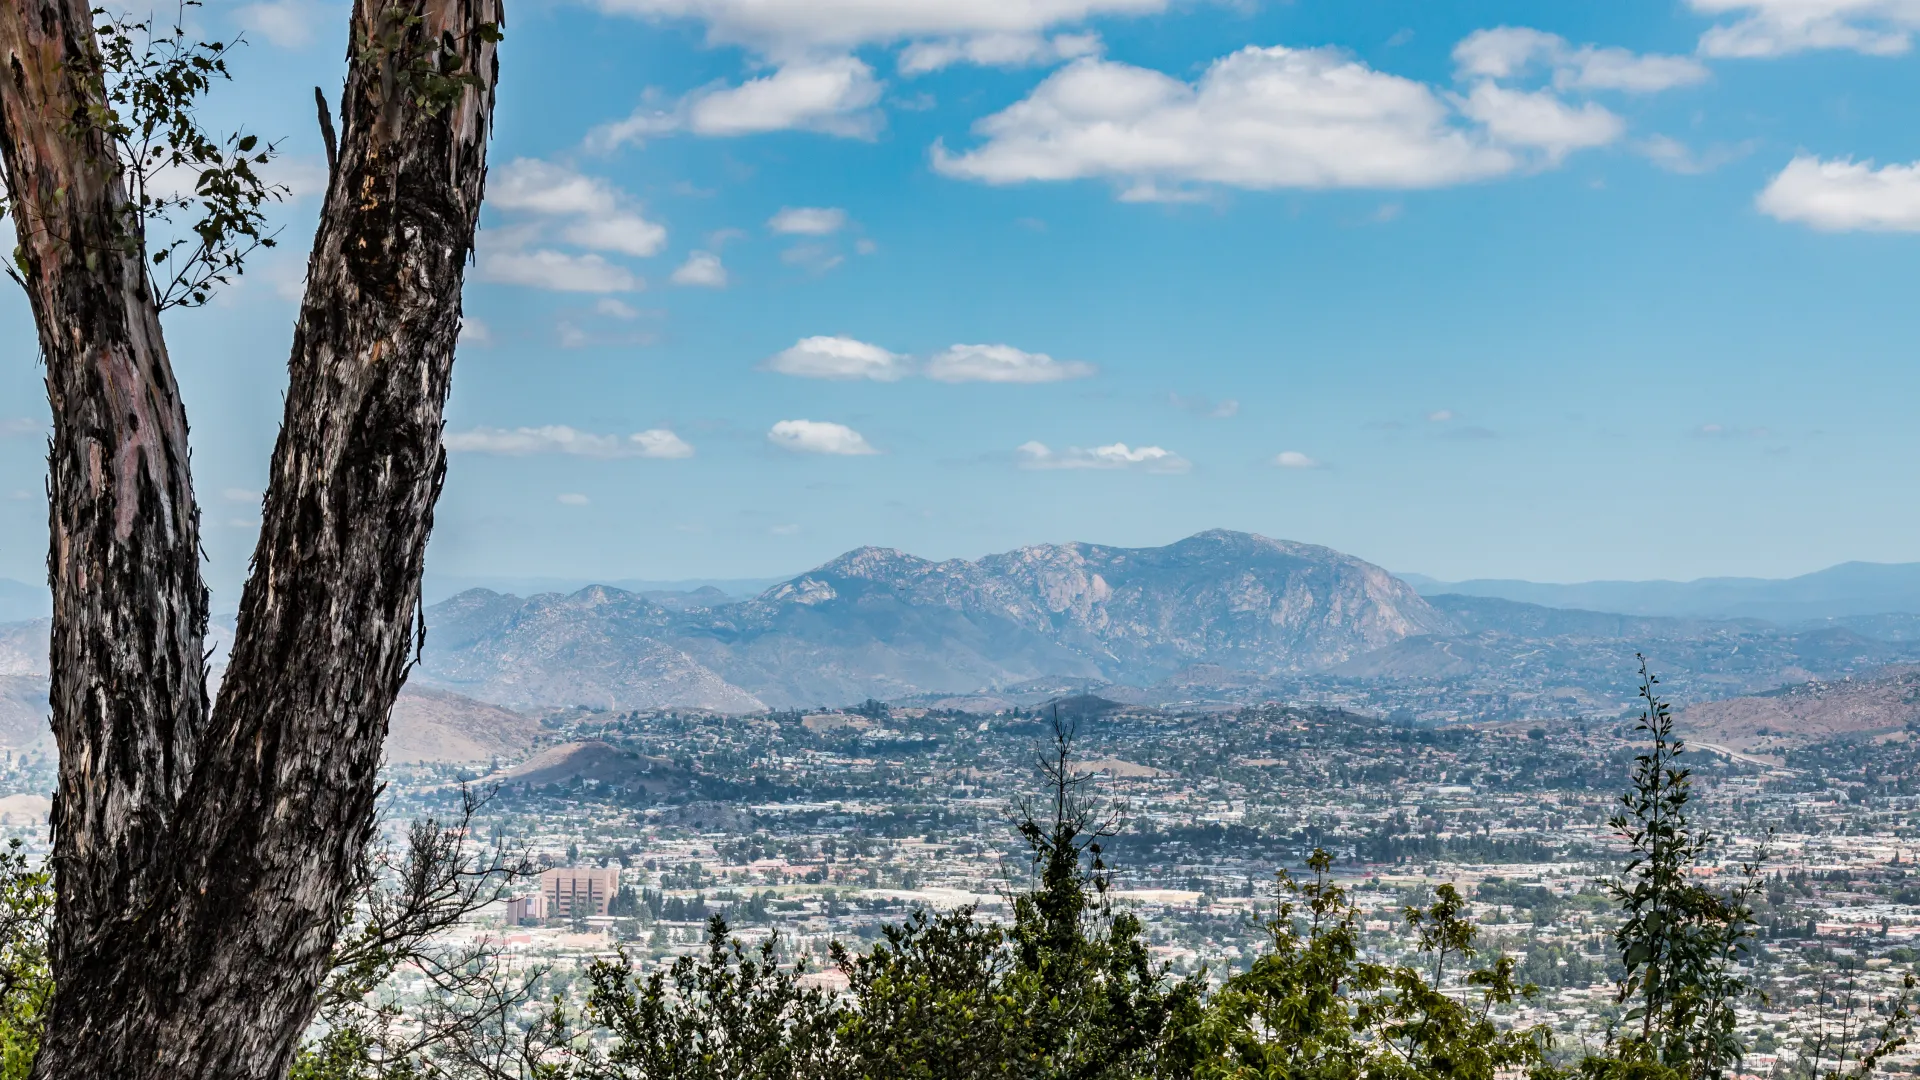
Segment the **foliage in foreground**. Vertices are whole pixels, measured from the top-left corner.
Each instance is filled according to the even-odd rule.
[[[45,1009],[53,988],[46,942],[55,898],[49,875],[45,870],[33,867],[21,849],[22,842],[14,838],[0,855],[0,1080],[26,1080],[39,1047]]]
[[[1448,960],[1467,961],[1475,956],[1475,927],[1465,918],[1466,904],[1452,885],[1441,885],[1431,906],[1406,908],[1406,921],[1418,933],[1419,955],[1432,964],[1432,977],[1409,965],[1389,966],[1364,959],[1359,944],[1358,913],[1347,893],[1330,880],[1331,861],[1323,850],[1308,860],[1314,879],[1303,884],[1282,875],[1284,898],[1271,924],[1272,950],[1223,985],[1185,1035],[1191,1042],[1185,1074],[1204,1080],[1259,1080],[1282,1077],[1310,1080],[1449,1078],[1484,1080],[1522,1070],[1544,1073],[1547,1033],[1538,1029],[1500,1031],[1490,1011],[1535,990],[1516,983],[1513,958],[1503,957],[1466,975],[1454,993],[1443,990]],[[1303,903],[1305,930],[1297,925]]]
[[[1643,731],[1648,739],[1612,824],[1630,849],[1623,876],[1608,886],[1625,917],[1614,938],[1627,973],[1618,988],[1623,1023],[1566,1067],[1553,1064],[1548,1030],[1502,1028],[1494,1013],[1537,992],[1519,981],[1512,957],[1479,957],[1466,902],[1450,884],[1403,914],[1418,943],[1412,960],[1387,966],[1361,950],[1358,912],[1348,892],[1333,882],[1328,854],[1315,850],[1306,882],[1283,875],[1268,951],[1210,993],[1200,979],[1176,980],[1149,960],[1139,920],[1109,904],[1098,842],[1106,829],[1082,802],[1065,752],[1070,733],[1056,730],[1056,753],[1040,764],[1053,796],[1050,815],[1026,806],[1019,827],[1035,858],[1036,887],[1016,899],[1010,927],[982,921],[971,910],[912,916],[863,955],[835,945],[833,959],[850,983],[842,997],[809,987],[803,968],[780,968],[775,939],[750,954],[714,918],[706,952],[641,979],[623,959],[595,966],[588,1014],[610,1037],[607,1051],[570,1053],[564,1066],[579,1075],[617,1080],[829,1080],[1033,1078],[1251,1080],[1719,1080],[1737,1071],[1745,1050],[1735,1035],[1735,1004],[1755,993],[1743,963],[1752,944],[1757,861],[1730,892],[1710,890],[1694,873],[1718,841],[1688,819],[1692,780],[1655,679],[1642,667]],[[1821,1080],[1868,1076],[1884,1056],[1904,1045],[1912,1019],[1904,997],[1884,1005],[1878,1025],[1837,1028],[1792,1075]]]
[[[1502,957],[1448,984],[1448,966],[1473,959],[1475,931],[1459,893],[1443,885],[1432,905],[1407,910],[1423,963],[1392,967],[1366,960],[1359,945],[1359,914],[1347,892],[1332,882],[1330,856],[1316,850],[1305,884],[1282,875],[1283,900],[1269,925],[1273,949],[1210,995],[1199,979],[1176,980],[1151,961],[1138,917],[1112,907],[1098,843],[1106,828],[1076,789],[1087,779],[1070,771],[1067,732],[1058,732],[1054,755],[1041,762],[1053,804],[1041,815],[1028,806],[1018,826],[1035,859],[1036,888],[1015,899],[1010,926],[981,921],[969,908],[939,915],[916,913],[863,955],[836,945],[833,958],[850,982],[844,999],[807,987],[804,970],[779,968],[772,938],[750,955],[715,917],[706,952],[640,979],[624,960],[593,967],[589,1014],[613,1036],[610,1051],[577,1057],[580,1072],[623,1080],[881,1080],[980,1080],[997,1077],[1073,1080],[1192,1077],[1196,1080],[1490,1080],[1519,1070],[1546,1076],[1544,1031],[1501,1031],[1490,1012],[1533,989],[1516,984],[1513,959]]]

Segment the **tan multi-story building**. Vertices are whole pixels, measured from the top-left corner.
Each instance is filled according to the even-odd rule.
[[[596,869],[592,868],[565,867],[546,870],[540,875],[541,891],[546,900],[546,914],[551,917],[574,918],[607,914],[609,905],[619,889],[619,870],[615,868]]]
[[[515,925],[525,925],[546,920],[548,907],[546,896],[543,891],[509,899],[506,908],[508,923]]]

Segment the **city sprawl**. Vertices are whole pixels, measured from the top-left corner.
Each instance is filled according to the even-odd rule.
[[[498,944],[521,970],[545,972],[536,1000],[579,992],[584,963],[619,952],[650,966],[702,949],[713,914],[749,943],[776,934],[781,958],[806,963],[819,986],[836,986],[828,942],[869,943],[915,908],[974,906],[987,918],[1006,918],[1010,895],[1029,886],[1033,867],[1012,823],[1018,798],[1037,791],[1036,759],[1052,730],[1054,705],[983,714],[867,704],[856,709],[733,717],[694,712],[558,712],[546,718],[542,750],[518,766],[394,768],[387,822],[457,813],[460,785],[491,794],[471,826],[486,843],[528,853],[539,866],[617,869],[617,892],[577,909],[490,906],[456,932]],[[1113,870],[1112,901],[1143,916],[1157,961],[1217,980],[1243,967],[1267,940],[1278,872],[1298,873],[1311,850],[1323,847],[1362,908],[1365,949],[1385,959],[1406,955],[1412,939],[1400,913],[1449,881],[1467,895],[1481,934],[1479,964],[1510,954],[1536,993],[1499,1016],[1505,1025],[1549,1024],[1564,1055],[1601,1042],[1620,1019],[1611,933],[1619,917],[1605,883],[1621,874],[1624,845],[1609,823],[1640,741],[1628,715],[1546,725],[1523,722],[1418,725],[1314,706],[1271,704],[1233,709],[1146,708],[1078,695],[1056,703],[1080,769],[1094,775],[1112,827],[1099,855]],[[1699,818],[1719,839],[1699,872],[1723,884],[1757,872],[1757,941],[1747,963],[1765,995],[1740,1007],[1747,1072],[1764,1075],[1876,1020],[1920,955],[1920,849],[1913,747],[1904,731],[1810,746],[1779,759],[1693,749]],[[1880,1064],[1903,1071],[1915,1059],[1896,1054]]]

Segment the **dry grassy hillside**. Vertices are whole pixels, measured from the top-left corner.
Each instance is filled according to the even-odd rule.
[[[1799,684],[1764,694],[1690,706],[1678,719],[1676,725],[1691,741],[1721,745],[1742,751],[1765,753],[1846,735],[1865,736],[1899,730],[1920,718],[1920,667],[1902,665],[1883,669],[1870,677]]]
[[[478,762],[498,758],[517,758],[531,750],[540,723],[534,718],[444,690],[406,686],[394,705],[385,751],[388,762],[399,764],[434,762]]]

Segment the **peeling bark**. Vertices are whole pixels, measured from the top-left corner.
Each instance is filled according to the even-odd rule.
[[[208,599],[199,572],[198,514],[189,477],[187,422],[167,355],[140,248],[125,236],[128,200],[114,149],[86,123],[94,51],[88,7],[78,0],[34,0],[0,7],[0,134],[24,280],[35,317],[54,425],[49,451],[50,579],[54,601],[50,695],[61,768],[53,822],[59,893],[53,951],[63,961],[109,948],[133,913],[150,902],[174,803],[183,792],[207,714],[203,651]]]
[[[372,823],[376,772],[389,714],[414,648],[424,552],[444,471],[442,416],[460,321],[460,291],[481,201],[497,62],[488,29],[502,22],[498,0],[357,0],[339,150],[314,244],[259,540],[219,701],[209,712],[202,655],[207,606],[187,456],[187,427],[141,264],[142,246],[124,236],[125,187],[112,151],[86,124],[94,46],[87,5],[73,0],[0,0],[0,138],[55,419],[50,461],[54,727],[62,764],[55,820],[55,994],[35,1077],[281,1077],[311,1012]]]

